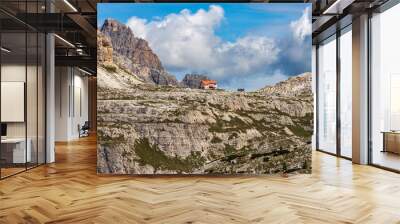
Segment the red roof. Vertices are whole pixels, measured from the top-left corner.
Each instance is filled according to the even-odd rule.
[[[215,84],[213,85],[217,84],[217,81],[216,80],[202,80],[201,83],[202,85],[206,85]]]

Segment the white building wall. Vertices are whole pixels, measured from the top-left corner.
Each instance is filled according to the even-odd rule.
[[[79,138],[78,125],[82,126],[88,119],[88,78],[81,72],[78,69],[70,67],[56,67],[56,95],[55,100],[56,132],[55,141],[68,141]]]

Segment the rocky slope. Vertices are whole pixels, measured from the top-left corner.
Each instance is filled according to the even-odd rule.
[[[258,174],[284,172],[310,172],[311,162],[311,145],[313,102],[312,95],[302,95],[302,98],[262,92],[244,93],[217,91],[196,90],[167,86],[156,86],[147,84],[133,85],[128,88],[118,89],[108,86],[99,79],[98,100],[98,172],[104,173],[147,174],[183,174],[187,173],[198,174],[228,173],[235,174],[242,173]],[[99,74],[104,77],[108,74]]]
[[[114,64],[123,70],[129,71],[137,76],[145,82],[161,85],[177,85],[178,83],[175,76],[168,74],[163,67],[158,57],[149,46],[146,40],[135,37],[130,28],[116,20],[110,19],[106,19],[101,29],[99,34],[110,40],[112,49],[113,61]]]
[[[296,97],[296,96],[300,97],[304,95],[309,96],[307,95],[312,95],[312,74],[308,72],[294,77],[291,77],[287,80],[280,82],[273,86],[268,86],[259,90],[259,92],[263,92],[263,93],[276,95],[289,96]]]

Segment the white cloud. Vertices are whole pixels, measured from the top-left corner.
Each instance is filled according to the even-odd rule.
[[[169,14],[161,18],[157,17],[148,21],[137,17],[132,17],[126,22],[135,35],[147,40],[150,46],[159,57],[165,68],[174,74],[182,74],[189,72],[206,73],[211,78],[219,80],[223,87],[229,89],[244,88],[252,90],[276,83],[285,79],[290,75],[303,72],[302,68],[307,67],[308,51],[311,45],[305,40],[311,33],[310,7],[305,8],[300,18],[287,24],[284,32],[288,32],[289,36],[279,39],[274,39],[263,34],[251,33],[229,42],[221,39],[214,33],[224,20],[224,8],[212,4],[208,9],[200,9],[194,12],[185,9],[177,13]]]
[[[127,25],[133,30],[134,34],[147,40],[152,48],[160,58],[165,67],[181,69],[189,67],[193,69],[207,68],[215,64],[213,52],[215,46],[219,44],[220,40],[214,33],[215,28],[219,25],[224,17],[224,12],[222,8],[215,5],[210,5],[208,11],[201,9],[194,13],[186,9],[177,14],[173,13],[166,16],[160,20],[154,20],[146,23],[146,22],[135,17],[128,20]]]
[[[147,30],[146,28],[146,24],[147,20],[146,19],[142,19],[134,16],[134,17],[129,18],[126,24],[129,28],[130,27],[135,36],[139,37],[143,39],[146,39]]]
[[[238,39],[233,43],[230,42],[224,43],[217,49],[217,54],[220,58],[220,62],[223,67],[217,68],[217,75],[222,75],[227,72],[231,74],[246,75],[249,73],[257,73],[264,68],[269,65],[273,63],[278,59],[278,55],[280,50],[276,45],[275,40],[262,36],[247,36]]]
[[[308,8],[305,8],[302,15],[298,20],[294,21],[291,22],[290,25],[291,28],[294,36],[296,40],[301,41],[302,41],[306,38],[305,37],[311,34],[312,25],[311,24],[310,11],[310,7],[306,7]]]
[[[211,5],[207,10],[201,9],[195,12],[185,9],[178,13],[170,14],[160,19],[147,22],[134,16],[128,20],[127,25],[133,30],[134,34],[147,40],[152,48],[160,58],[164,66],[168,69],[177,71],[198,72],[204,72],[213,77],[223,79],[238,75],[243,76],[249,74],[259,73],[260,71],[265,72],[265,67],[276,61],[280,51],[274,40],[263,36],[247,36],[240,38],[233,42],[223,42],[215,33],[216,28],[221,24],[224,19],[224,11],[222,7],[215,5]]]

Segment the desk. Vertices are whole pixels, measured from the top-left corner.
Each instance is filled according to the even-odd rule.
[[[7,138],[5,139],[1,139],[1,141],[2,159],[6,159],[6,163],[11,163],[18,164],[22,163],[31,162],[31,143],[32,145],[31,139],[28,138],[26,142],[28,143],[26,149],[27,149],[25,152],[25,138]]]
[[[387,132],[382,132],[383,134],[383,151],[381,152],[390,152],[398,154],[400,154],[400,131],[385,131]]]

